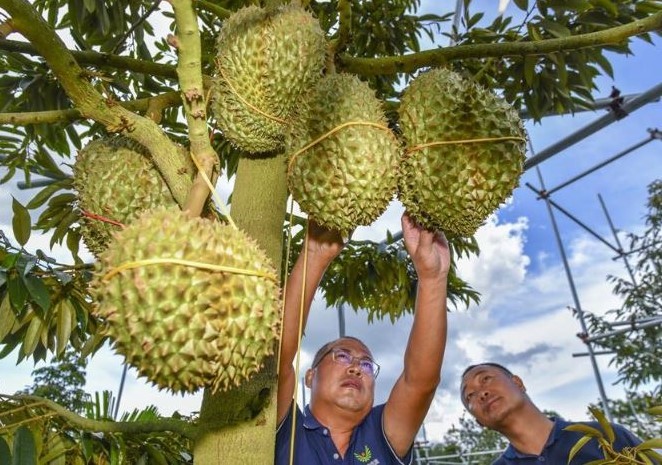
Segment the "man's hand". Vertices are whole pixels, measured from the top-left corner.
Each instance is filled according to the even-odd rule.
[[[402,230],[406,248],[412,260],[420,281],[446,279],[450,268],[450,253],[448,243],[443,233],[428,231],[418,224],[405,212],[402,217]]]
[[[304,245],[307,249],[309,256],[313,256],[315,260],[319,260],[323,262],[329,263],[340,254],[345,244],[339,232],[335,230],[330,230],[309,219],[307,239],[307,243]]]

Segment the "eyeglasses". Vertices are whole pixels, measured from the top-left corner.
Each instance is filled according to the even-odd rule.
[[[380,369],[380,366],[373,360],[367,357],[353,357],[350,352],[344,349],[333,348],[321,357],[317,363],[313,368],[319,364],[325,356],[331,353],[334,362],[347,367],[356,362],[361,372],[376,379]]]

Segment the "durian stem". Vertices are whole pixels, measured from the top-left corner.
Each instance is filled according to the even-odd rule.
[[[197,17],[190,0],[171,0],[175,15],[176,27],[178,38],[178,60],[177,71],[181,88],[181,93],[188,125],[191,155],[195,160],[199,169],[183,208],[192,216],[196,217],[200,215],[210,192],[205,178],[211,178],[215,168],[218,164],[218,158],[211,145],[209,135],[207,123],[206,102],[201,66],[201,50],[200,35],[197,23]]]
[[[152,120],[140,116],[124,108],[111,99],[103,96],[95,89],[89,80],[88,73],[80,67],[73,55],[69,52],[62,41],[52,28],[30,3],[24,0],[0,0],[0,6],[9,14],[16,29],[26,37],[46,61],[55,76],[69,97],[84,117],[92,119],[105,126],[108,131],[122,133],[146,147],[152,155],[154,162],[167,184],[174,198],[182,206],[190,189],[191,183],[187,173],[186,160],[183,160],[178,148]]]
[[[165,418],[153,421],[129,422],[120,422],[95,420],[83,417],[69,410],[50,400],[36,396],[28,395],[21,395],[17,396],[6,396],[14,400],[25,400],[40,404],[52,411],[72,424],[86,431],[95,432],[112,432],[129,434],[142,433],[171,432],[179,434],[192,440],[197,438],[198,427],[189,422],[172,418]]]

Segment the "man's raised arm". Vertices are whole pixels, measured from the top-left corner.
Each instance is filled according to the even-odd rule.
[[[293,400],[295,381],[295,375],[293,364],[299,343],[300,321],[302,326],[301,330],[305,329],[308,315],[314,295],[326,269],[331,262],[342,251],[343,243],[339,233],[322,228],[311,221],[308,227],[307,239],[288,279],[284,305],[283,326],[279,365],[277,406],[278,424],[284,419]],[[302,288],[305,280],[305,294],[302,299]]]
[[[398,456],[403,457],[411,447],[418,431],[427,413],[440,380],[440,373],[446,343],[447,325],[447,280],[450,267],[450,256],[448,244],[443,234],[431,232],[414,223],[406,213],[402,219],[402,228],[406,248],[414,264],[418,277],[418,283],[414,319],[404,357],[404,370],[395,385],[385,406],[383,419],[385,434]]]

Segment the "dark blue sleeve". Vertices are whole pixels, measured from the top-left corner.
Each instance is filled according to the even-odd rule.
[[[392,456],[392,458],[403,464],[411,464],[413,457],[413,442],[404,457],[399,457],[393,449],[386,436],[383,426],[383,411],[386,404],[381,404],[373,408],[371,415],[371,420],[377,423],[374,426],[375,430],[380,431],[383,442],[384,448],[389,451]]]
[[[292,414],[293,410],[291,405],[286,416],[281,423],[277,426],[276,439],[275,464],[278,465],[285,465],[290,463],[289,457],[290,449],[290,443],[292,435]],[[303,422],[303,414],[297,405],[296,413],[297,415],[297,423],[300,424]]]

